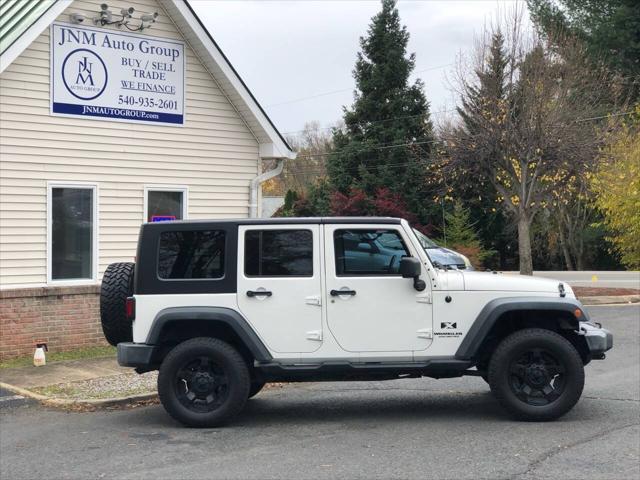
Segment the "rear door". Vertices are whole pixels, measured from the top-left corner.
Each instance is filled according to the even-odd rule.
[[[322,344],[321,274],[320,261],[320,225],[251,225],[238,227],[238,304],[241,311],[271,351],[282,353],[306,353],[316,351]]]
[[[349,352],[405,352],[408,357],[411,352],[425,350],[431,343],[432,319],[432,306],[430,302],[430,286],[422,292],[415,291],[412,279],[403,278],[399,273],[400,258],[407,256],[419,256],[400,225],[383,225],[375,226],[355,225],[325,225],[327,316],[329,329],[341,347]]]

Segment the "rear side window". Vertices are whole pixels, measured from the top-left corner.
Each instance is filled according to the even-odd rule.
[[[224,277],[225,231],[211,230],[209,231],[182,231],[164,232],[160,234],[158,261],[158,276],[162,279],[214,279]]]
[[[409,255],[400,234],[394,230],[335,230],[334,235],[334,247],[336,258],[336,275],[341,276],[367,276],[398,275],[400,259]]]
[[[284,276],[313,276],[313,238],[311,230],[252,230],[245,233],[245,274],[252,277],[259,276],[279,277]]]

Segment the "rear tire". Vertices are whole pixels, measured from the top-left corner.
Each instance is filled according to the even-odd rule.
[[[263,388],[267,382],[261,381],[252,380],[251,383],[248,398],[251,398],[258,394]]]
[[[161,402],[165,409],[172,417],[186,426],[195,427],[215,427],[225,424],[241,411],[248,397],[251,382],[248,368],[242,356],[230,345],[218,339],[203,337],[188,340],[173,348],[165,358],[161,365],[158,378],[158,391]]]
[[[575,348],[567,339],[552,331],[544,329],[525,329],[511,334],[500,343],[494,352],[489,363],[488,378],[492,392],[505,409],[517,419],[528,421],[547,421],[557,419],[569,411],[578,401],[584,388],[584,370],[582,360]]]
[[[100,298],[100,314],[102,327],[105,337],[110,344],[116,346],[119,342],[132,342],[132,326],[131,321],[127,319],[125,307],[127,297],[133,296],[134,263],[114,263],[109,265],[104,273],[101,285]]]

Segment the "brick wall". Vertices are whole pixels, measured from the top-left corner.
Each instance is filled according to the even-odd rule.
[[[96,345],[106,345],[106,341],[102,332],[99,315],[99,286],[49,287],[9,290],[0,291],[0,360],[33,353],[36,342],[46,342],[50,351],[61,351]]]

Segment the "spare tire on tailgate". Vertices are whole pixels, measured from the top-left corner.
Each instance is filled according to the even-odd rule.
[[[119,342],[128,342],[132,341],[132,328],[131,321],[127,319],[126,312],[126,299],[133,295],[134,263],[114,263],[109,265],[104,273],[101,286],[100,301],[100,312],[102,328],[107,341],[112,345],[116,346]]]

